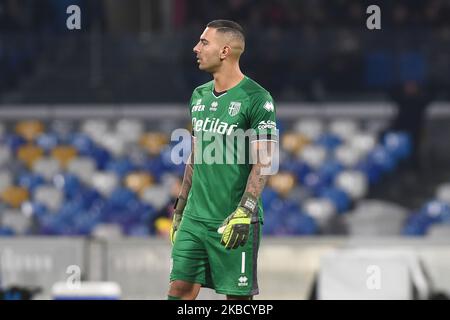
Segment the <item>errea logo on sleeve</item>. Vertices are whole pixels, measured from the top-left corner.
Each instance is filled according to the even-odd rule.
[[[274,110],[274,106],[272,102],[271,101],[267,101],[264,105],[263,108],[267,110],[269,112],[273,112]]]

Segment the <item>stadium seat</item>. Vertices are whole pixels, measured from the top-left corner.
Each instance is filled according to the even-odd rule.
[[[81,182],[79,178],[75,175],[70,173],[60,173],[53,177],[53,185],[64,193],[65,197],[69,198],[69,199],[73,198],[76,194],[81,188]]]
[[[140,194],[141,194],[140,198],[142,202],[149,204],[154,208],[157,210],[160,210],[164,208],[168,203],[171,200],[170,195],[170,191],[167,187],[155,185],[155,186],[148,187],[144,189],[143,190]]]
[[[13,209],[8,209],[3,212],[0,216],[1,226],[9,228],[14,231],[15,235],[24,235],[29,232],[32,225],[31,217],[24,215],[21,210]]]
[[[321,120],[312,118],[305,118],[300,120],[294,124],[294,131],[295,131],[305,136],[312,141],[317,139],[325,130],[325,126],[323,122]]]
[[[342,139],[336,135],[332,133],[325,132],[320,135],[314,142],[315,145],[322,146],[327,150],[330,151],[334,150],[337,147],[343,143]]]
[[[104,170],[106,166],[111,160],[113,157],[110,152],[103,147],[101,146],[95,146],[87,156],[91,158],[95,161],[96,168],[99,170]]]
[[[291,235],[304,236],[309,236],[317,234],[319,231],[319,227],[317,223],[313,217],[303,212],[297,211],[289,211],[284,218],[282,222],[282,227],[277,229],[274,234],[278,236],[287,236]]]
[[[9,186],[11,187],[6,187],[1,194],[1,200],[7,205],[13,208],[19,208],[23,202],[28,200],[29,199],[29,195],[28,191],[24,188],[16,186]]]
[[[352,200],[351,199],[349,195],[344,191],[340,189],[333,186],[323,188],[318,195],[321,198],[327,199],[332,202],[334,206],[336,209],[337,213],[343,213],[347,212],[351,205]]]
[[[26,121],[21,121],[17,123],[15,128],[15,132],[29,142],[35,140],[38,136],[44,132],[44,126],[42,122],[37,120],[24,120]]]
[[[307,164],[303,161],[299,160],[295,158],[290,158],[280,159],[280,166],[279,170],[282,171],[286,171],[294,174],[298,182],[299,181],[304,181],[304,177],[313,170],[312,169],[308,164]],[[282,153],[282,151],[279,152]]]
[[[33,144],[26,144],[19,147],[17,155],[18,159],[24,163],[28,168],[32,168],[33,165],[36,161],[44,156],[44,150],[41,148]]]
[[[154,184],[154,179],[149,173],[145,172],[135,172],[128,174],[125,178],[125,186],[131,190],[139,194],[149,187]]]
[[[433,223],[441,223],[443,222],[450,223],[450,205],[446,202],[435,199],[432,200],[424,204],[420,210],[420,214],[421,214],[427,217],[432,220]]]
[[[97,190],[84,186],[82,186],[74,196],[71,200],[78,204],[79,205],[86,210],[90,209],[91,207],[101,200],[101,195]],[[122,197],[115,195],[114,192],[111,198],[115,196],[118,198],[113,200],[121,201]]]
[[[353,136],[348,140],[351,147],[357,150],[364,156],[365,156],[371,151],[374,149],[377,143],[377,140],[375,135],[370,133],[363,133],[359,132]]]
[[[141,120],[134,119],[120,119],[116,124],[116,131],[119,136],[127,143],[138,143],[138,142],[144,131],[144,126]]]
[[[70,138],[71,133],[75,131],[75,125],[74,121],[66,119],[55,119],[50,123],[49,130],[52,133],[50,134],[54,134],[58,137],[58,141],[62,143],[68,143]]]
[[[336,213],[336,209],[334,203],[328,199],[322,198],[312,198],[306,200],[303,205],[303,212],[313,217],[317,224],[319,228],[323,231],[328,230],[330,226],[329,225],[332,218]]]
[[[85,156],[91,153],[94,147],[94,143],[92,139],[86,134],[80,132],[76,132],[70,135],[69,143],[73,146],[73,147],[77,149],[79,155]]]
[[[109,197],[113,191],[114,190],[119,186],[119,177],[113,172],[95,172],[92,176],[91,186],[94,188],[101,194],[105,197]]]
[[[311,145],[307,145],[301,151],[299,155],[300,159],[302,160],[311,167],[313,168],[317,168],[321,166],[324,162],[327,156],[327,152],[325,148],[321,146]]]
[[[168,144],[169,140],[167,136],[165,134],[157,132],[148,132],[146,133],[145,133],[140,137],[139,142],[140,146],[146,150],[150,155],[154,156],[159,155],[162,149]]]
[[[4,144],[8,147],[11,152],[11,155],[15,155],[19,147],[23,145],[27,142],[22,136],[14,134],[7,134],[4,138]]]
[[[11,153],[10,149],[6,146],[4,145],[0,145],[0,167],[1,169],[4,165],[8,164],[12,156]]]
[[[119,186],[119,187],[114,190],[108,200],[109,204],[114,208],[118,208],[121,209],[125,208],[131,203],[136,202],[137,198],[136,194],[132,191],[130,189]]]
[[[51,156],[57,160],[62,168],[66,168],[68,163],[77,156],[77,151],[74,147],[65,145],[60,145],[51,150]]]
[[[380,145],[379,145],[375,147],[375,149],[370,152],[369,153],[367,159],[369,161],[380,169],[382,173],[390,173],[394,171],[397,166],[397,162],[394,156],[388,152],[386,148]]]
[[[127,144],[125,140],[119,135],[121,134],[113,133],[109,133],[102,137],[103,138],[99,141],[96,142],[103,147],[115,157],[119,157],[124,156],[126,152],[126,148]]]
[[[291,192],[295,185],[296,181],[295,177],[290,173],[285,172],[281,172],[277,174],[269,177],[268,182],[268,186],[270,186],[275,192],[284,197],[285,197]]]
[[[1,171],[0,172],[0,193],[4,191],[7,188],[13,185],[13,176],[9,171],[3,170]]]
[[[55,212],[61,208],[64,199],[64,195],[62,191],[55,187],[47,185],[43,185],[36,188],[33,196],[34,200],[45,205],[50,211]]]
[[[38,174],[30,172],[24,172],[18,176],[18,185],[27,189],[31,193],[35,192],[34,191],[37,187],[46,183],[44,177]]]
[[[49,152],[58,145],[59,141],[58,136],[54,133],[44,133],[40,135],[39,135],[36,140],[35,142],[37,146],[41,147],[45,152]]]
[[[349,141],[359,130],[359,126],[357,122],[357,121],[350,119],[335,119],[330,122],[328,128],[329,128],[329,132],[335,135],[344,141]]]
[[[321,179],[327,183],[332,184],[337,174],[344,170],[344,166],[338,161],[334,159],[329,159],[331,160],[327,160],[318,168],[317,172]]]
[[[88,184],[88,186],[91,182],[93,173],[96,171],[96,164],[93,159],[86,157],[76,157],[68,163],[67,167],[67,171],[78,177],[82,182]]]
[[[85,134],[91,138],[95,143],[99,143],[109,132],[109,125],[107,121],[106,120],[98,119],[90,119],[82,122],[81,127],[81,132]]]
[[[285,133],[281,138],[281,145],[283,149],[291,154],[295,155],[300,153],[304,146],[310,143],[310,140],[305,136],[301,134],[293,132],[288,132],[290,133]]]
[[[47,181],[51,181],[55,175],[61,171],[61,167],[58,161],[55,159],[47,157],[43,157],[34,162],[32,167],[32,171],[37,174],[41,175]]]
[[[388,132],[383,138],[383,142],[388,152],[389,152],[397,159],[402,160],[407,158],[411,154],[412,150],[412,146],[410,137],[407,133],[403,132]]]
[[[123,178],[129,173],[136,170],[137,168],[133,163],[128,157],[124,157],[126,158],[113,159],[107,164],[105,170],[113,172],[121,179]]]
[[[359,150],[348,144],[343,145],[339,146],[334,150],[334,157],[344,166],[348,168],[350,168],[356,165],[361,159],[362,158],[362,154]]]
[[[21,206],[21,213],[28,217],[36,217],[37,219],[41,218],[48,213],[48,208],[43,204],[36,201],[24,201]]]
[[[303,180],[301,180],[301,183],[307,188],[308,188],[313,196],[318,196],[323,189],[329,186],[328,180],[327,182],[326,180],[326,176],[322,175],[317,172],[310,172],[305,175],[305,176]]]
[[[375,184],[379,182],[382,176],[382,169],[371,161],[370,159],[366,159],[361,161],[352,168],[356,170],[363,172],[366,176],[370,185],[371,185]]]
[[[367,178],[362,172],[353,170],[345,170],[337,175],[335,182],[335,186],[341,189],[347,193],[354,200],[360,199],[364,197],[367,193],[368,189],[368,183]]]

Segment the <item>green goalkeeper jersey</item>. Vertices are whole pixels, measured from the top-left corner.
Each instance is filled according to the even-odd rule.
[[[215,93],[213,80],[194,89],[190,103],[190,112],[192,120],[192,128],[195,141],[195,157],[192,184],[189,194],[184,214],[194,219],[203,221],[220,223],[237,208],[247,185],[247,181],[253,162],[250,153],[250,141],[259,140],[270,140],[277,141],[276,118],[275,106],[271,94],[247,76],[242,81],[234,87],[222,93]],[[261,199],[258,200],[258,219],[263,220],[263,211]]]

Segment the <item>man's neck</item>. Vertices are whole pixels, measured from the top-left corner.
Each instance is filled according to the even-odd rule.
[[[240,71],[239,67],[238,69],[231,70],[227,72],[223,71],[220,71],[214,74],[213,73],[214,81],[214,87],[215,91],[220,92],[222,92],[231,89],[242,81],[244,77],[244,74]]]

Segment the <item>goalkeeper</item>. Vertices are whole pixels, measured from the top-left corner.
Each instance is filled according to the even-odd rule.
[[[257,278],[257,263],[263,217],[263,212],[260,196],[272,167],[272,157],[277,144],[277,135],[274,103],[269,93],[261,86],[241,72],[239,65],[239,59],[245,48],[245,40],[243,30],[237,23],[226,20],[215,20],[208,24],[194,49],[199,69],[211,73],[213,80],[196,88],[191,97],[189,108],[192,120],[193,136],[192,152],[186,165],[181,192],[175,204],[170,238],[173,245],[171,259],[170,285],[168,295],[168,299],[195,299],[201,287],[213,288],[217,293],[226,295],[227,299],[250,299],[259,292]],[[211,141],[206,138],[206,134],[213,134],[221,143],[240,130],[252,133],[244,153],[254,160],[243,163],[213,163],[198,160],[211,146]],[[236,153],[236,143],[232,149]]]

